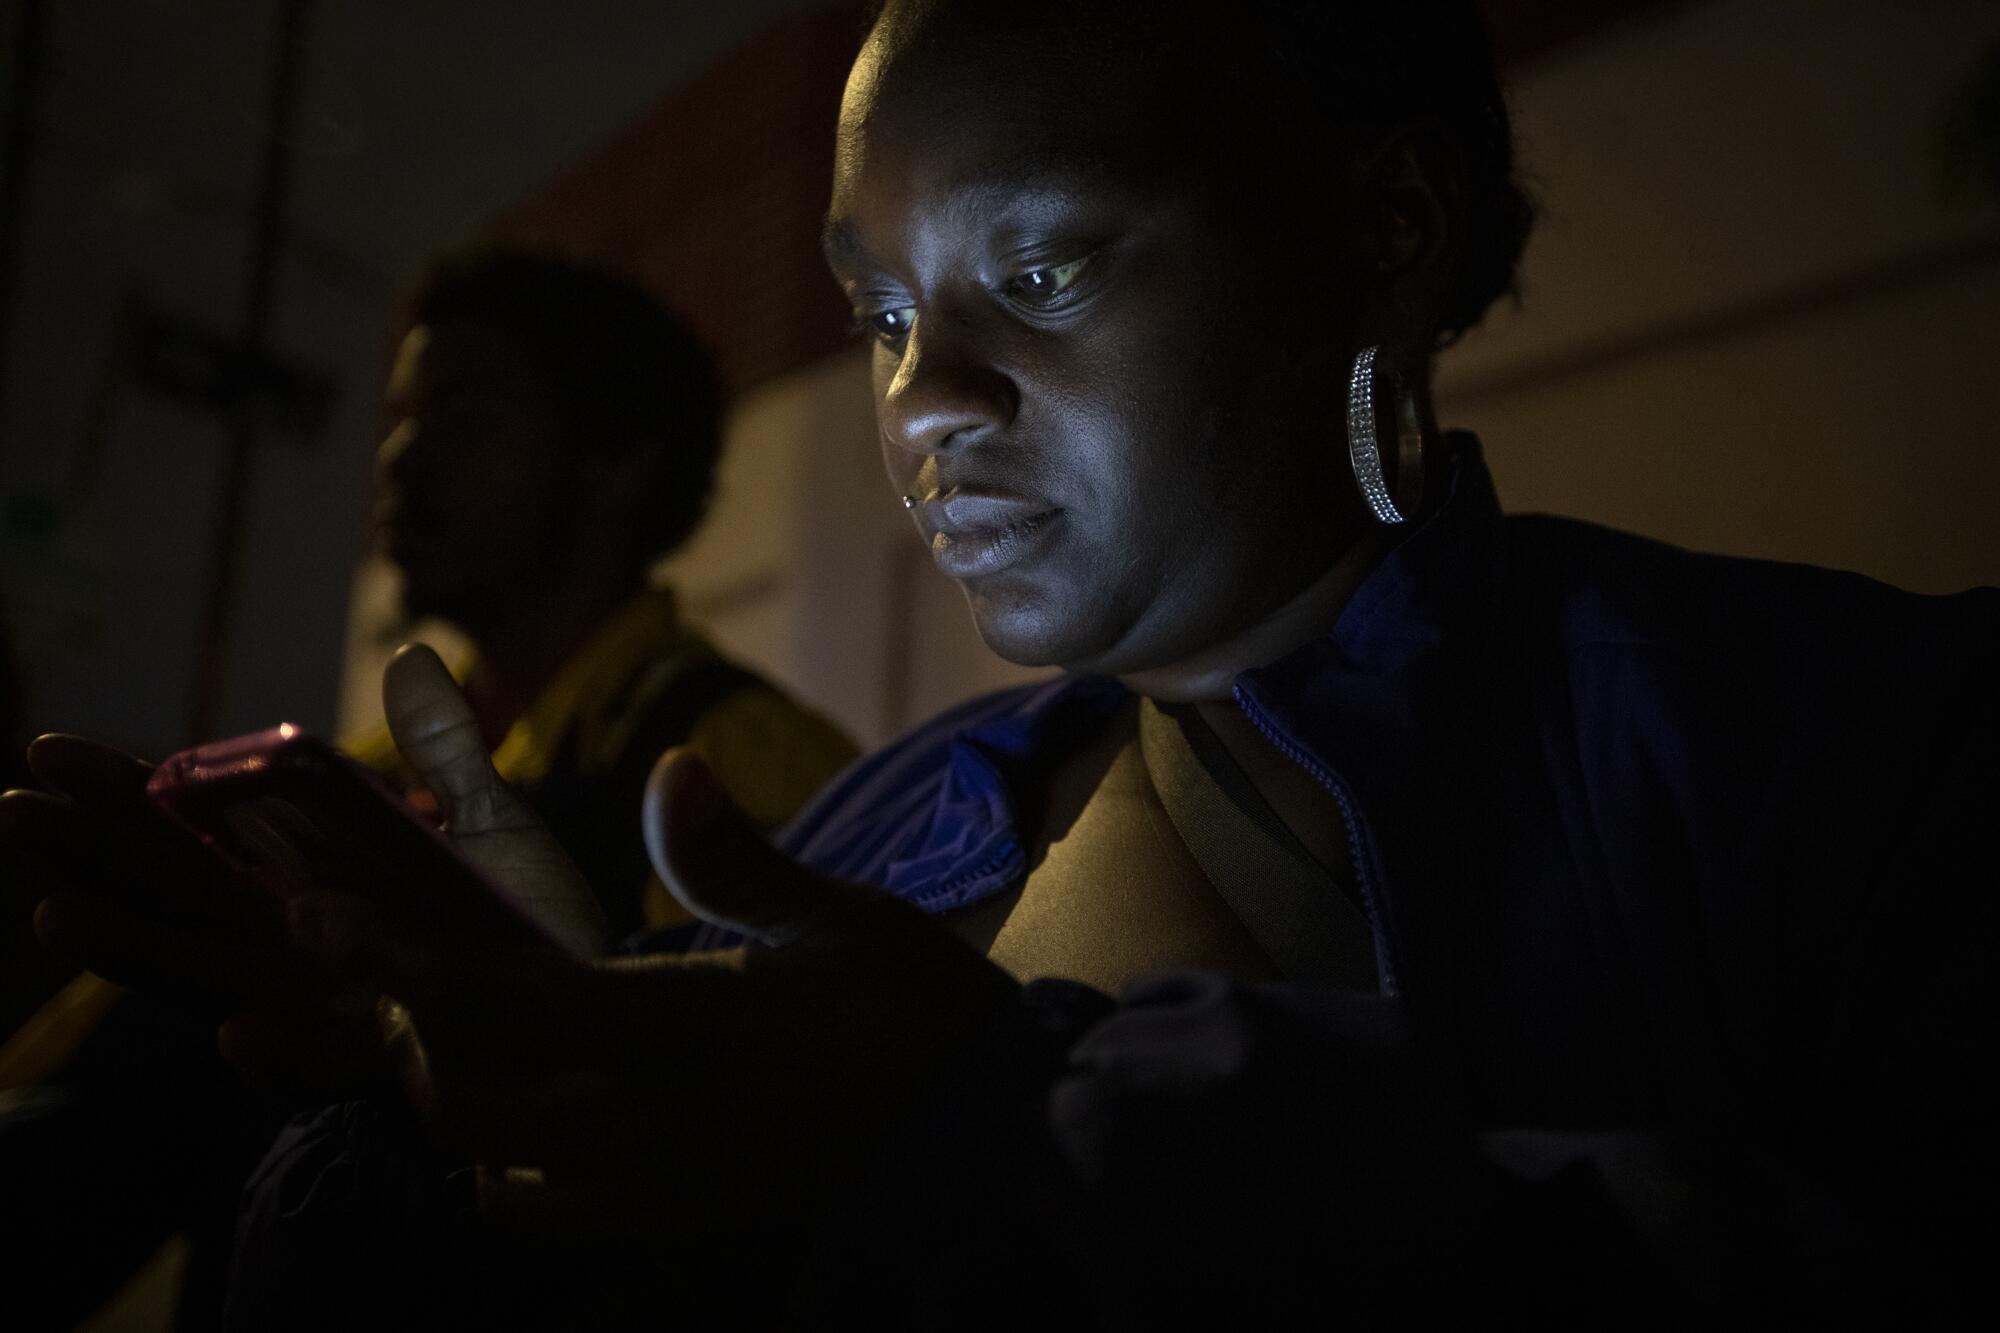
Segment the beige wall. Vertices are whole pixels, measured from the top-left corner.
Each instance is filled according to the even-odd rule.
[[[1525,165],[1547,209],[1524,265],[1522,308],[1500,312],[1441,364],[1439,404],[1447,422],[1480,431],[1508,507],[1579,515],[1702,548],[1843,566],[1928,592],[2000,580],[2000,208],[1942,197],[1936,124],[1943,104],[2000,36],[2000,5],[1978,0],[1714,0],[1668,10],[1519,73],[1512,90]]]
[[[1941,200],[1932,143],[1938,109],[2000,32],[2000,4],[1967,0],[1707,0],[1622,27],[1516,74],[1513,86],[1525,163],[1547,212],[1525,262],[1523,308],[1503,311],[1441,364],[1440,406],[1448,423],[1479,429],[1509,508],[1570,513],[1703,548],[1852,567],[1918,590],[2000,581],[2000,210]],[[958,593],[931,568],[877,461],[864,353],[858,348],[758,389],[734,413],[716,512],[693,547],[669,566],[691,609],[732,650],[793,688],[871,743],[957,699],[1032,675],[1001,663],[980,646]],[[356,655],[349,696],[367,705],[376,658]]]

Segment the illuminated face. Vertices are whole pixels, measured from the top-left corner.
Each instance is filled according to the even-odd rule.
[[[462,623],[481,621],[493,606],[540,591],[563,544],[567,509],[576,488],[568,437],[542,367],[520,339],[487,324],[455,321],[414,328],[401,345],[386,394],[392,429],[379,452],[375,519],[384,552],[403,570],[405,608],[413,615],[438,615]]]
[[[1167,667],[1237,633],[1304,588],[1354,542],[1360,519],[1342,457],[1343,366],[1354,349],[1354,318],[1324,276],[1343,251],[1332,214],[1305,227],[1236,189],[1223,162],[1228,135],[1192,97],[1198,85],[1143,58],[1114,59],[1063,26],[1063,6],[1029,5],[958,24],[936,20],[916,43],[892,21],[877,31],[853,71],[843,106],[827,246],[829,261],[874,343],[874,384],[885,464],[896,492],[917,498],[916,521],[941,570],[961,584],[987,645],[1012,661],[1118,674]],[[1299,249],[1299,236],[1320,237],[1312,254]]]

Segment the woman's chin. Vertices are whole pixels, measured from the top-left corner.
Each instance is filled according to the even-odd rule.
[[[1022,667],[1055,667],[1084,673],[1109,647],[1104,623],[1089,614],[1062,615],[1043,598],[995,597],[967,588],[966,593],[977,631],[988,649],[1003,660]]]

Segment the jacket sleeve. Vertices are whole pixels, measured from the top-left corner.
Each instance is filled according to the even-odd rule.
[[[1399,1326],[1445,1319],[1555,1326],[1686,1327],[1696,1322],[1905,1320],[1946,1328],[1983,1320],[1992,1294],[1980,1275],[1992,1251],[1993,1114],[1983,1066],[1990,1056],[1989,892],[1948,896],[1978,906],[1944,937],[1924,930],[1928,959],[1903,988],[1855,1006],[1831,1056],[1849,1066],[1851,1096],[1796,1121],[1788,1150],[1772,1150],[1768,1124],[1474,1127],[1454,1119],[1432,1061],[1414,1048],[1394,1001],[1325,989],[1187,974],[1134,984],[1116,1001],[1072,982],[1031,983],[1017,1011],[894,1136],[856,1200],[828,1225],[799,1290],[807,1314],[869,1308],[885,1327],[1044,1320],[1068,1310],[1120,1327],[1214,1320],[1255,1327],[1337,1315]],[[1948,866],[1912,854],[1906,874],[1944,875]],[[1956,840],[1920,827],[1917,840],[1944,856]],[[1883,965],[1908,942],[1882,938]],[[1965,812],[1942,804],[1937,819],[1955,822]]]
[[[1398,1326],[1469,1310],[1584,1322],[1616,1309],[1646,1312],[1627,1326],[1686,1312],[1681,1298],[1582,1155],[1533,1162],[1525,1173],[1495,1163],[1470,1131],[1452,1122],[1428,1062],[1413,1052],[1395,1004],[1375,996],[1189,974],[1134,984],[1117,1002],[1072,982],[1040,981],[1025,987],[1020,1010],[894,1138],[856,1202],[830,1223],[800,1288],[807,1315],[866,1307],[888,1328],[1016,1319],[1029,1324],[1083,1313],[1114,1328],[1211,1320],[1255,1328],[1335,1315]]]

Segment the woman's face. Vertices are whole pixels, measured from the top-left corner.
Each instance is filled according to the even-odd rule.
[[[1061,6],[1033,6],[1046,21],[930,22],[919,35],[880,27],[856,65],[843,107],[826,250],[874,348],[874,385],[884,458],[895,492],[916,498],[915,519],[941,570],[962,585],[986,643],[1010,661],[1121,675],[1167,667],[1243,631],[1317,578],[1356,540],[1362,520],[1344,464],[1344,369],[1358,342],[1351,253],[1337,201],[1253,197],[1230,168],[1229,107],[1202,104],[1203,84],[1142,57],[1093,57],[1090,42],[1062,31]]]

